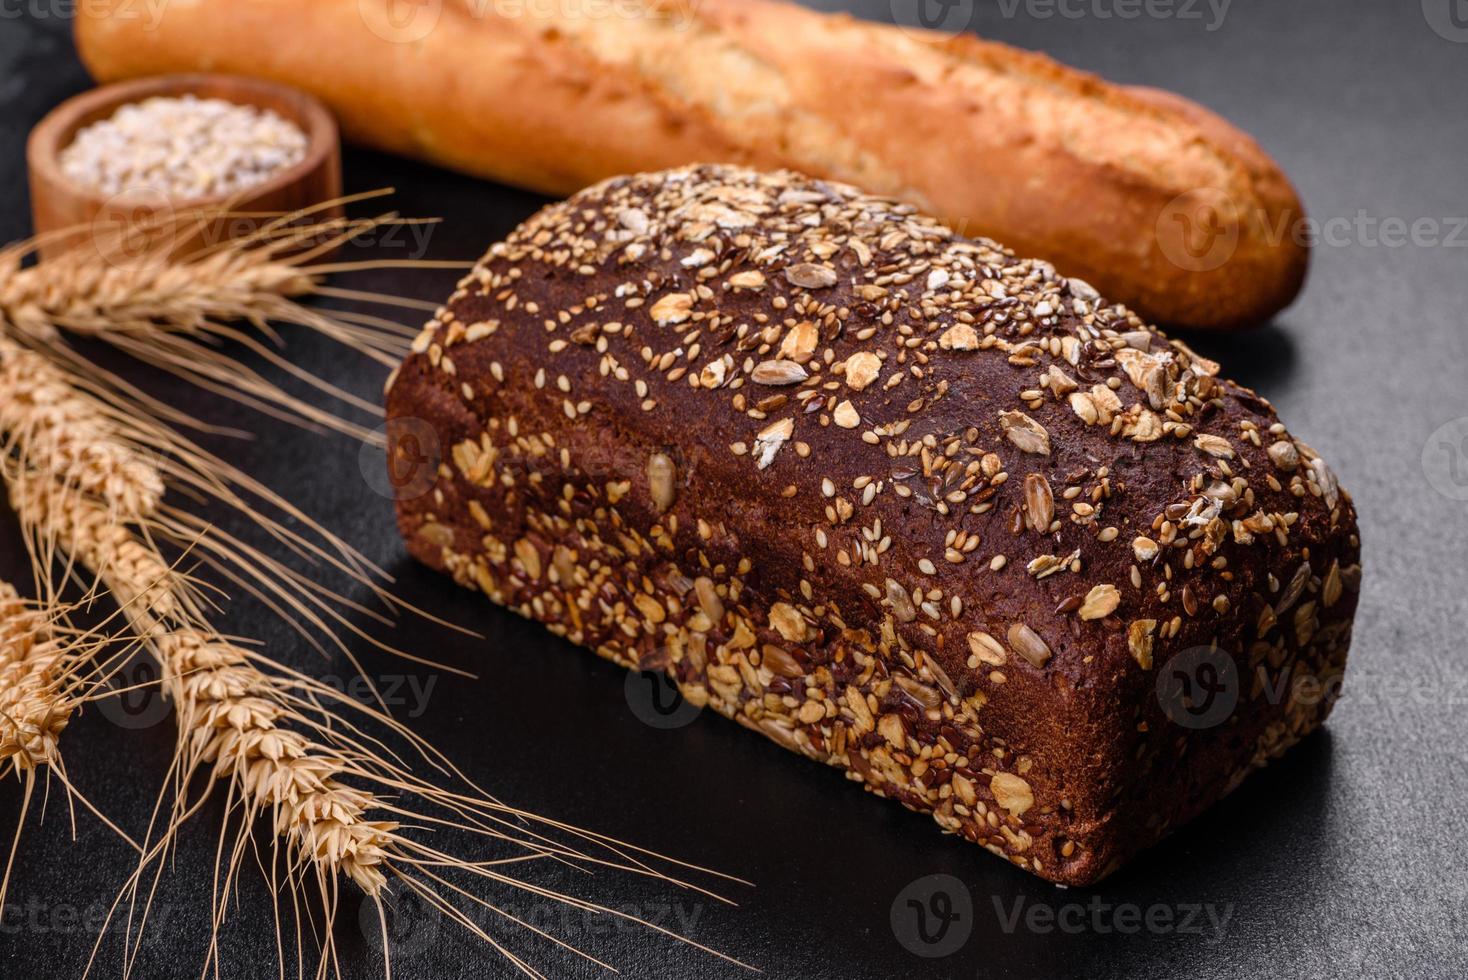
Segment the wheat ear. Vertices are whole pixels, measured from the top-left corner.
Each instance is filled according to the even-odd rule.
[[[46,357],[0,336],[0,432],[6,437],[0,456],[17,459],[21,472],[34,471],[109,503],[121,520],[136,520],[154,512],[164,492],[164,480],[128,431],[134,428],[125,416],[79,391],[69,376]]]
[[[371,293],[327,287],[323,277],[333,273],[385,267],[464,269],[467,263],[412,260],[325,262],[321,257],[355,238],[389,226],[421,224],[389,214],[368,218],[315,220],[315,213],[328,206],[387,192],[374,193],[279,216],[239,215],[218,207],[163,213],[141,228],[89,234],[85,242],[35,265],[22,267],[16,258],[34,251],[35,241],[10,247],[11,262],[0,261],[0,316],[22,335],[59,345],[58,330],[103,341],[142,361],[267,414],[377,442],[377,433],[289,393],[217,346],[218,340],[232,341],[338,401],[367,413],[378,414],[381,407],[304,371],[278,352],[280,337],[271,324],[299,325],[355,350],[390,368],[400,362],[415,331],[391,320],[369,314],[325,311],[305,306],[299,300],[313,296],[432,311],[434,304]],[[237,219],[261,221],[259,231],[177,255],[172,246],[203,229]],[[87,370],[87,361],[73,356],[72,368]],[[135,252],[138,239],[150,244]]]
[[[329,871],[341,870],[372,893],[381,887],[368,870],[376,861],[362,821],[337,819],[356,806],[359,816],[369,800],[326,780],[315,794],[303,793],[280,773],[251,772],[247,760],[280,751],[295,760],[298,775],[320,770],[297,734],[275,731],[281,711],[259,703],[220,704],[210,693],[249,688],[241,651],[187,629],[173,633],[171,624],[190,623],[199,615],[170,566],[125,527],[157,513],[164,490],[163,476],[137,445],[153,434],[124,413],[81,391],[72,377],[42,354],[0,337],[0,431],[5,434],[3,461],[21,522],[30,530],[38,564],[49,565],[55,547],[98,573],[135,625],[152,640],[167,674],[169,693],[180,706],[180,729],[197,742],[220,730],[219,719],[249,720],[227,751],[210,744],[196,750],[197,757],[217,763],[221,776],[239,775],[274,795],[282,807],[299,807],[279,828],[301,854],[320,855]],[[65,657],[39,612],[20,602],[12,591],[0,593],[4,630],[0,635],[0,709],[7,723],[0,746],[0,758],[23,770],[58,761],[57,742],[77,701],[62,695],[66,679],[76,680],[83,657]],[[171,439],[162,440],[176,457],[183,455]],[[252,709],[243,716],[236,711],[242,704]]]
[[[22,600],[11,584],[0,582],[0,770],[31,771],[59,760],[58,740],[73,714],[74,702],[65,692],[64,680],[69,670],[66,647],[52,634],[52,623],[42,610]]]
[[[501,914],[497,907],[451,883],[443,874],[451,869],[592,912],[627,918],[626,913],[523,881],[501,870],[502,864],[544,859],[587,863],[663,880],[724,901],[720,896],[654,869],[639,850],[504,806],[471,787],[462,791],[442,790],[414,775],[341,712],[355,712],[403,737],[423,758],[452,774],[441,758],[389,717],[345,698],[332,688],[283,669],[210,630],[182,575],[149,544],[117,524],[103,507],[71,493],[45,494],[36,482],[12,492],[12,503],[25,524],[46,528],[58,549],[94,571],[149,642],[163,669],[162,685],[178,710],[180,744],[170,781],[178,790],[174,810],[159,838],[145,849],[143,862],[127,889],[135,901],[145,885],[143,871],[152,864],[156,875],[181,823],[203,804],[182,792],[196,774],[207,774],[209,788],[224,786],[230,809],[243,816],[233,845],[221,848],[222,864],[217,884],[216,933],[246,851],[246,830],[257,816],[267,816],[290,853],[286,877],[292,890],[306,882],[331,919],[339,902],[337,875],[345,875],[382,908],[391,882],[399,882],[494,948],[527,976],[543,975],[450,902],[454,895]],[[405,826],[459,829],[515,847],[520,853],[516,858],[470,862],[429,846],[403,830]],[[319,977],[337,957],[328,931],[322,945]],[[441,813],[412,810],[392,799],[407,793]],[[516,918],[520,925],[602,966],[607,965]],[[642,924],[725,959],[730,958],[653,923]],[[581,841],[577,847],[553,838],[557,834]]]
[[[21,774],[25,787],[23,804],[0,886],[0,908],[3,904],[34,787],[36,770],[41,766],[59,763],[58,739],[70,720],[74,704],[62,691],[61,677],[65,672],[63,647],[52,639],[47,621],[39,611],[22,601],[9,583],[0,583],[0,768]]]
[[[220,636],[208,626],[207,606],[190,578],[165,562],[155,542],[161,538],[191,549],[271,606],[325,627],[323,589],[182,511],[145,498],[128,498],[44,462],[47,452],[28,416],[10,421],[6,477],[40,569],[59,556],[88,568],[113,595],[163,664],[165,690],[179,707],[179,749],[171,770],[174,806],[124,893],[137,900],[148,866],[158,871],[181,823],[204,803],[184,791],[195,774],[207,774],[205,797],[223,786],[242,829],[222,855],[216,890],[216,935],[255,815],[268,815],[286,842],[288,887],[310,881],[330,916],[336,908],[338,875],[352,879],[382,908],[394,883],[419,895],[534,977],[542,974],[487,933],[449,900],[455,897],[507,915],[444,877],[451,870],[594,912],[628,919],[625,913],[519,880],[501,868],[536,859],[592,865],[653,877],[726,900],[656,869],[654,862],[707,872],[616,841],[504,806],[468,782],[460,791],[440,789],[409,773],[397,755],[353,724],[354,714],[397,735],[440,773],[462,779],[447,760],[390,718]],[[17,347],[44,354],[112,427],[107,434],[123,447],[151,452],[165,484],[197,498],[216,499],[244,513],[299,555],[327,562],[390,599],[371,579],[379,573],[352,549],[260,485],[183,439],[177,429],[198,423],[95,367],[65,343],[62,332],[90,337],[269,415],[344,432],[380,445],[381,436],[288,393],[211,345],[229,340],[346,404],[376,413],[377,406],[304,372],[279,354],[271,321],[300,325],[392,367],[414,331],[370,315],[320,312],[297,302],[306,296],[367,301],[427,310],[433,305],[326,287],[326,274],[382,266],[464,268],[464,263],[321,261],[338,244],[397,219],[315,222],[306,212],[277,217],[252,236],[203,249],[178,261],[164,247],[140,257],[127,252],[122,236],[94,238],[95,255],[83,247],[29,269],[22,264],[35,242],[0,251],[0,331]],[[469,862],[430,847],[399,829],[407,824],[422,829],[457,828],[516,849],[510,858]],[[228,215],[213,209],[160,220],[151,228],[165,241]],[[247,495],[300,519],[325,540],[317,545],[259,513]],[[328,929],[318,975],[336,963]],[[585,957],[529,923],[509,917],[521,926]],[[420,799],[428,814],[394,802],[404,796]]]
[[[275,492],[186,438],[178,427],[186,423],[165,406],[129,389],[123,380],[93,369],[83,374],[53,358],[65,358],[66,348],[52,344],[22,345],[33,340],[0,319],[0,465],[0,472],[11,486],[38,478],[74,493],[104,502],[120,524],[148,523],[150,534],[178,546],[196,542],[203,523],[198,517],[162,501],[166,490],[197,500],[213,500],[235,510],[306,561],[330,566],[369,589],[390,609],[397,603],[383,585],[390,578],[351,546]],[[350,622],[332,609],[339,598],[324,590],[290,590],[281,583],[309,581],[258,551],[226,546],[220,533],[207,539],[207,560],[238,581],[275,593],[275,603],[321,625],[329,640],[341,648],[326,620],[351,628]],[[309,534],[290,529],[291,524],[306,528]],[[379,620],[380,614],[354,609]]]
[[[17,345],[0,333],[0,475],[10,487],[23,487],[37,480],[63,494],[95,499],[114,523],[140,522],[158,511],[165,488],[164,476],[149,454],[148,428],[120,409],[78,387],[77,381],[43,354]],[[9,730],[0,758],[6,766],[26,773],[46,764],[59,769],[60,757],[57,740],[74,710],[106,682],[123,652],[114,648],[110,657],[100,658],[109,638],[97,630],[80,632],[70,624],[71,606],[60,603],[54,595],[37,603],[23,602],[8,583],[0,583],[0,700],[10,721],[28,720]]]
[[[301,854],[315,856],[326,871],[343,871],[371,894],[381,888],[381,844],[372,828],[358,818],[371,807],[371,798],[336,785],[327,756],[304,736],[284,728],[290,710],[271,701],[269,679],[253,665],[245,651],[194,625],[205,618],[183,585],[180,574],[152,547],[115,521],[106,509],[71,494],[47,495],[33,484],[12,498],[23,523],[49,529],[60,549],[95,572],[141,634],[148,638],[163,670],[163,689],[176,705],[186,770],[196,762],[212,764],[216,778],[241,780],[277,818],[277,829]]]
[[[136,850],[142,849],[80,794],[67,778],[60,748],[60,736],[84,701],[94,698],[109,678],[109,670],[129,654],[131,648],[123,647],[107,658],[100,651],[111,642],[107,636],[73,629],[68,622],[69,608],[23,600],[10,583],[0,582],[0,778],[15,774],[24,786],[23,800],[9,854],[0,883],[0,908],[3,904],[39,773],[58,776],[67,792],[68,801],[79,801]]]

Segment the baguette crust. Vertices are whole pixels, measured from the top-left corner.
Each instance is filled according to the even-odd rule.
[[[426,4],[423,23],[397,43],[382,24],[368,25],[376,0],[203,0],[171,5],[156,25],[148,23],[128,0],[83,5],[75,28],[81,56],[100,81],[187,69],[262,75],[310,90],[334,108],[350,136],[367,144],[559,196],[613,175],[710,160],[802,170],[910,201],[962,231],[989,235],[1089,280],[1157,321],[1203,328],[1259,323],[1289,303],[1303,284],[1308,255],[1292,233],[1302,215],[1299,199],[1275,163],[1244,133],[1185,99],[1112,85],[1034,54],[967,36],[949,37],[825,15],[771,0],[627,0],[599,16],[576,12],[582,5],[488,3],[466,0]]]
[[[1046,264],[955,233],[895,202],[790,174],[707,166],[612,180],[544,210],[490,250],[421,335],[388,389],[389,440],[398,472],[435,439],[443,450],[430,488],[399,501],[399,525],[414,556],[574,641],[629,667],[668,671],[691,702],[706,705],[915,809],[1033,873],[1064,884],[1090,884],[1208,805],[1325,720],[1343,672],[1361,570],[1353,506],[1321,459],[1286,433],[1263,398],[1214,376],[1217,368]],[[1157,694],[1198,649],[1238,701],[1204,726]]]

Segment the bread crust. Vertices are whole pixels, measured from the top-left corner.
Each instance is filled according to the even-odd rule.
[[[615,179],[544,210],[491,250],[426,328],[388,390],[389,442],[397,472],[436,442],[440,461],[397,509],[412,555],[626,667],[668,671],[687,697],[824,763],[1044,878],[1089,885],[1198,812],[1325,720],[1343,672],[1360,574],[1354,507],[1322,460],[1286,432],[1262,397],[1216,377],[1217,367],[1047,265],[956,234],[896,202],[791,174],[709,166]],[[1174,673],[1193,679],[1199,657],[1208,665],[1195,674],[1234,702],[1205,724],[1168,700]]]
[[[949,36],[825,15],[773,0],[624,0],[587,15],[588,4],[495,3],[490,0],[431,0],[418,30],[411,19],[400,35],[369,18],[379,0],[207,0],[171,5],[155,25],[129,0],[85,4],[75,23],[79,52],[99,81],[190,69],[268,76],[314,92],[340,115],[345,133],[362,143],[555,195],[565,195],[609,176],[705,161],[793,168],[908,200],[965,232],[991,236],[1090,281],[1155,321],[1206,329],[1261,323],[1295,298],[1303,281],[1309,254],[1296,232],[1304,212],[1286,176],[1246,134],[1186,99],[1116,86],[1041,56],[968,36]]]

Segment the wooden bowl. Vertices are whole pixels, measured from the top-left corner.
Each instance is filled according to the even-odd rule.
[[[43,259],[90,237],[94,242],[134,229],[144,229],[127,247],[141,253],[179,255],[258,229],[269,213],[289,213],[341,197],[340,140],[337,124],[327,109],[313,97],[291,87],[267,81],[221,74],[183,74],[141,79],[104,86],[73,97],[54,109],[30,132],[27,154],[34,229]],[[307,136],[306,154],[297,164],[234,196],[174,199],[157,192],[107,194],[66,177],[60,164],[60,154],[81,128],[112,115],[121,106],[157,96],[174,97],[189,94],[270,110],[298,126]],[[166,218],[196,209],[227,204],[234,217],[205,224],[171,223]],[[341,216],[340,204],[312,214],[313,221]],[[116,239],[109,238],[108,252],[117,248]]]

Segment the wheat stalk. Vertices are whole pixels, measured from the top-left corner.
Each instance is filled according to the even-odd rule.
[[[226,786],[230,805],[244,816],[233,844],[227,847],[217,888],[216,933],[245,851],[245,829],[263,814],[288,846],[291,888],[303,872],[331,918],[339,902],[335,879],[344,875],[382,907],[391,881],[399,881],[497,950],[527,976],[543,975],[452,904],[446,891],[504,915],[498,908],[452,884],[441,874],[450,868],[589,911],[630,918],[617,910],[534,885],[501,871],[502,861],[469,862],[429,846],[402,830],[405,825],[453,828],[488,837],[525,852],[516,861],[543,859],[584,862],[659,878],[723,901],[719,896],[658,871],[620,844],[510,808],[478,793],[443,790],[415,776],[331,707],[355,711],[401,735],[431,762],[438,756],[389,717],[345,700],[335,690],[281,668],[210,630],[183,576],[148,543],[117,524],[106,508],[56,487],[49,495],[34,481],[12,490],[12,504],[26,525],[45,529],[57,549],[93,570],[150,645],[163,668],[162,687],[178,708],[180,742],[172,773],[174,785],[185,787],[197,773],[207,773],[209,786]],[[136,900],[148,865],[158,866],[184,820],[201,806],[181,792],[165,829],[148,849],[129,887]],[[568,845],[524,825],[531,822],[580,838],[606,854]],[[388,799],[409,793],[445,813],[437,817]],[[328,933],[322,948],[320,977],[337,958]],[[600,965],[608,965],[518,919],[523,926]],[[642,923],[719,957],[723,955],[654,924]]]
[[[58,330],[107,342],[140,360],[272,416],[345,433],[374,443],[381,439],[375,432],[289,393],[214,345],[228,339],[353,409],[379,415],[381,407],[300,369],[278,351],[280,338],[270,323],[299,325],[345,345],[390,368],[400,362],[415,331],[388,319],[360,313],[327,313],[299,302],[310,296],[355,300],[431,312],[435,305],[390,296],[328,287],[323,280],[328,274],[382,266],[463,269],[466,263],[407,260],[388,262],[326,262],[321,258],[350,240],[388,226],[414,223],[389,214],[371,218],[314,220],[310,211],[278,216],[238,215],[221,208],[163,212],[144,226],[91,232],[84,242],[31,267],[21,263],[39,243],[21,243],[0,256],[0,316],[17,333],[55,346]],[[176,255],[173,246],[205,229],[236,218],[263,221],[255,233]],[[72,366],[83,371],[88,362],[74,357]]]
[[[0,908],[3,906],[38,775],[43,770],[60,778],[70,801],[79,801],[136,850],[142,849],[80,794],[66,777],[59,739],[80,706],[107,683],[110,666],[129,654],[126,646],[109,659],[99,655],[110,638],[72,628],[67,620],[70,609],[50,603],[24,601],[9,583],[0,582],[0,778],[14,774],[23,782],[24,794],[13,840],[0,884]]]
[[[59,549],[95,571],[141,635],[147,636],[163,670],[163,689],[178,707],[180,736],[185,740],[184,769],[192,770],[197,762],[212,764],[215,778],[241,780],[264,807],[277,814],[277,828],[301,854],[313,855],[327,871],[343,871],[371,895],[381,889],[381,875],[370,870],[383,862],[374,830],[358,818],[373,806],[371,798],[345,790],[334,781],[328,756],[299,733],[283,730],[290,709],[270,701],[270,683],[241,649],[194,625],[203,619],[177,571],[154,549],[125,528],[104,508],[70,493],[48,494],[32,483],[13,495],[12,502],[23,523],[46,530]]]
[[[71,492],[106,503],[113,518],[122,525],[147,522],[152,534],[175,543],[196,541],[205,523],[190,513],[162,502],[166,489],[197,500],[215,500],[247,518],[299,556],[315,563],[328,564],[371,589],[391,607],[393,597],[376,582],[387,577],[353,548],[282,497],[185,437],[168,408],[128,389],[122,380],[95,370],[90,378],[52,358],[65,349],[41,344],[29,348],[11,338],[31,339],[0,319],[0,472],[11,486],[38,479],[47,485],[58,482]],[[326,618],[351,627],[320,594],[304,601],[280,583],[309,581],[259,552],[221,546],[218,534],[206,540],[210,563],[236,566],[225,574],[254,582],[252,588],[274,591],[276,602],[323,626]],[[287,521],[307,528],[309,536],[289,529]],[[370,617],[381,615],[355,608]]]
[[[12,770],[23,777],[25,788],[24,800],[0,888],[0,908],[4,901],[39,766],[59,763],[58,740],[73,714],[74,704],[63,692],[62,676],[66,671],[63,648],[51,635],[49,624],[40,611],[21,600],[13,587],[0,581],[0,770]]]
[[[369,316],[321,313],[296,301],[309,295],[428,306],[326,287],[322,276],[371,264],[320,261],[341,241],[391,220],[301,222],[298,214],[267,224],[253,236],[176,258],[159,248],[127,261],[121,239],[94,238],[95,256],[77,248],[32,268],[23,265],[35,242],[0,251],[0,465],[37,569],[89,570],[162,665],[162,688],[177,708],[179,741],[168,779],[172,801],[144,840],[138,867],[120,896],[140,937],[153,891],[179,829],[218,790],[227,796],[226,814],[240,819],[233,840],[222,837],[209,963],[218,964],[217,936],[255,817],[268,817],[284,849],[270,848],[270,865],[285,859],[283,888],[314,890],[330,919],[340,898],[336,882],[344,876],[377,903],[380,918],[394,887],[414,892],[534,977],[542,974],[459,910],[455,898],[507,915],[446,877],[451,870],[591,912],[632,919],[625,913],[521,880],[504,869],[525,861],[554,860],[647,875],[726,900],[657,869],[657,864],[707,871],[505,806],[463,779],[446,759],[394,720],[215,631],[207,593],[162,554],[163,541],[180,547],[303,628],[325,632],[350,659],[336,627],[371,639],[340,610],[371,615],[244,542],[165,501],[167,490],[233,507],[301,557],[333,567],[392,603],[370,562],[282,499],[180,434],[195,421],[95,367],[64,342],[64,332],[96,339],[268,414],[380,442],[376,434],[287,393],[212,345],[231,340],[349,405],[377,408],[305,373],[276,353],[272,321],[302,325],[387,365],[397,363],[410,330]],[[471,862],[424,844],[422,829],[458,829],[514,849],[510,858]],[[457,791],[429,784],[359,723],[385,729],[442,774],[465,784]],[[160,219],[174,233],[220,218],[219,211]],[[337,962],[328,927],[316,975],[324,977]],[[251,501],[305,524],[314,536],[293,532]],[[603,967],[601,962],[511,915],[508,919]],[[92,653],[70,660],[64,676],[79,676]],[[202,795],[189,795],[195,775],[204,776]]]

